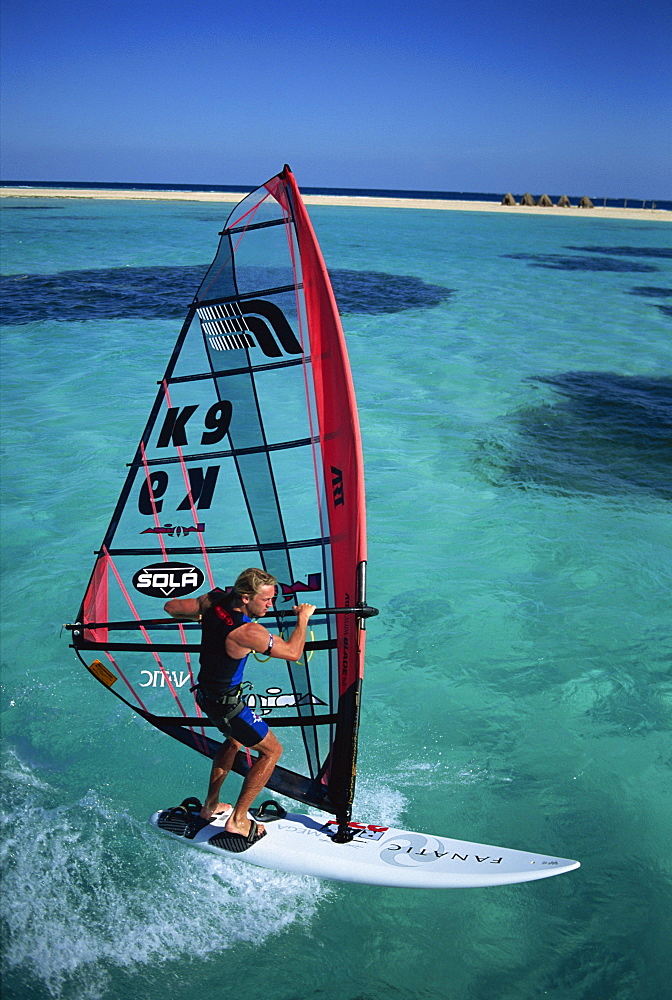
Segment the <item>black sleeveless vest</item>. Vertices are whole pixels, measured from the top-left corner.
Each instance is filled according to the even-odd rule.
[[[198,683],[203,695],[209,698],[218,698],[241,684],[246,663],[247,655],[241,659],[234,659],[226,653],[226,639],[229,634],[243,624],[252,620],[241,611],[227,609],[221,606],[210,607],[203,615],[201,621],[202,631],[200,661],[200,671],[198,677]]]

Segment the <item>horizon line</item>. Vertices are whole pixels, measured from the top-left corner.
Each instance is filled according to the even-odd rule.
[[[0,180],[0,187],[62,187],[66,189],[91,188],[115,190],[141,190],[221,192],[244,193],[253,191],[261,185],[219,184],[181,182],[110,181],[36,180]],[[511,194],[515,197],[522,197],[531,190],[519,193],[513,190],[498,192],[389,188],[378,188],[299,185],[304,194],[335,194],[388,197],[427,198],[443,200],[456,200],[455,196],[469,200],[495,200]],[[607,196],[588,195],[594,202],[643,203],[659,202],[672,203],[672,198],[644,198],[637,196]],[[585,195],[559,194],[549,194],[547,190],[536,196],[541,197],[545,194],[552,198],[566,196],[579,201]]]

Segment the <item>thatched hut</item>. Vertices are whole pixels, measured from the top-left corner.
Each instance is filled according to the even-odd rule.
[[[547,194],[543,194],[538,200],[537,205],[541,207],[552,207],[553,204],[550,198]]]
[[[560,198],[558,202],[558,207],[572,208],[570,200],[566,194],[563,194]]]
[[[516,206],[517,203],[512,193],[508,192],[503,198],[501,204],[507,206]]]
[[[520,205],[525,206],[534,206],[535,202],[533,196],[528,192],[526,192],[521,199]]]
[[[595,207],[593,203],[586,195],[580,199],[578,207],[584,209],[582,208],[591,209]]]

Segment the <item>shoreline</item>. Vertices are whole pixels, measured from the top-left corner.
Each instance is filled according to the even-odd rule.
[[[346,195],[303,195],[303,201],[310,206],[326,206],[387,208],[464,211],[543,216],[554,215],[558,216],[647,221],[672,222],[672,212],[662,209],[604,207],[596,205],[591,209],[532,206],[510,206],[488,201],[468,201],[433,199]],[[0,198],[69,198],[103,200],[176,201],[222,203],[237,203],[245,197],[245,192],[136,190],[81,188],[0,187]]]

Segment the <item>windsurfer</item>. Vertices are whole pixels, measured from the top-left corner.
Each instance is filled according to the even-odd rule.
[[[202,710],[227,738],[213,762],[208,791],[201,813],[201,818],[210,819],[216,814],[232,810],[224,829],[232,836],[244,839],[248,847],[264,834],[264,828],[248,817],[247,811],[264,787],[282,753],[282,746],[268,726],[241,699],[241,684],[248,654],[254,651],[270,657],[297,662],[303,654],[307,624],[316,607],[311,604],[295,605],[297,623],[289,639],[271,635],[266,628],[252,619],[263,617],[273,607],[277,580],[261,569],[249,568],[240,574],[231,591],[214,590],[200,597],[169,600],[165,606],[166,612],[176,619],[200,620],[202,629],[200,664],[196,698]],[[220,789],[233,764],[236,754],[242,745],[259,751],[245,778],[235,806],[219,802]]]

